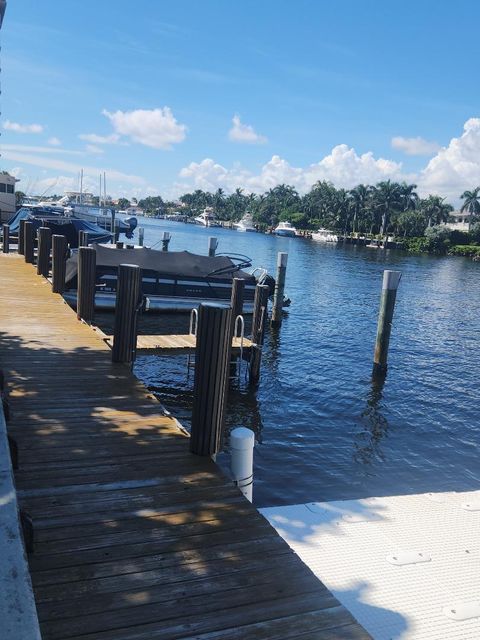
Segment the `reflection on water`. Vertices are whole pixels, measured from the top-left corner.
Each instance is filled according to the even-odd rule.
[[[257,436],[254,497],[257,505],[288,504],[414,492],[457,490],[479,488],[480,478],[477,449],[480,438],[480,409],[478,401],[478,372],[480,368],[480,264],[466,259],[408,255],[391,251],[374,251],[359,247],[321,245],[301,239],[277,238],[260,234],[243,234],[221,229],[205,229],[177,223],[144,222],[147,245],[158,241],[164,229],[172,234],[170,249],[206,253],[210,234],[219,237],[219,251],[250,254],[256,266],[265,266],[274,274],[278,250],[289,252],[286,293],[292,300],[280,331],[266,333],[260,384],[253,388],[235,383],[229,393],[226,421],[228,430],[240,425],[252,428]],[[186,357],[140,356],[134,369],[178,419],[188,425],[191,417],[193,372],[188,372]],[[382,273],[385,268],[400,270],[403,274],[398,294],[390,344],[389,371],[383,386],[372,382],[371,373]],[[144,333],[188,333],[188,316],[143,316],[139,330]],[[227,464],[226,456],[220,457],[221,464]]]
[[[380,460],[384,459],[381,447],[381,442],[387,432],[388,426],[388,422],[386,418],[382,413],[382,408],[381,404],[385,379],[372,376],[371,389],[367,397],[366,409],[361,414],[362,424],[364,429],[357,434],[355,438],[355,449],[354,460],[362,464],[371,464],[374,457]]]

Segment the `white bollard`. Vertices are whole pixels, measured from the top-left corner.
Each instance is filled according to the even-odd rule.
[[[253,497],[253,454],[255,439],[254,431],[244,427],[238,427],[231,431],[230,436],[231,462],[231,470],[235,483],[239,488],[245,497],[251,502]]]

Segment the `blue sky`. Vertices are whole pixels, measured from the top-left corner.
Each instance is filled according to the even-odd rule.
[[[2,31],[2,168],[16,172],[21,181],[18,187],[31,193],[76,188],[79,169],[84,168],[87,186],[97,190],[99,172],[107,171],[108,190],[113,196],[158,194],[169,198],[193,188],[263,191],[285,181],[305,192],[319,178],[347,187],[388,178],[414,180],[422,193],[436,192],[454,201],[463,190],[480,184],[480,125],[478,76],[480,4],[464,0],[450,3],[377,0],[245,0],[235,3],[225,0],[129,1],[66,0],[42,3],[31,0],[9,0]]]

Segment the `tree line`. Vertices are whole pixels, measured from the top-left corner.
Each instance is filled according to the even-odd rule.
[[[400,183],[387,180],[374,185],[359,185],[349,190],[335,187],[330,181],[318,181],[307,194],[301,196],[293,186],[281,184],[260,195],[246,193],[240,188],[227,195],[221,187],[213,193],[199,189],[183,195],[179,199],[183,206],[180,212],[191,217],[198,215],[207,207],[211,207],[219,220],[238,221],[246,212],[251,213],[255,222],[262,228],[273,227],[280,221],[289,221],[299,229],[312,230],[322,227],[341,233],[362,233],[414,237],[423,236],[426,229],[448,221],[454,208],[441,197],[435,194],[421,199],[417,193],[415,184]],[[138,204],[148,215],[160,215],[179,212],[178,203],[164,202],[160,196],[140,200]],[[463,201],[462,210],[480,218],[480,186],[471,191],[466,191],[460,196]]]

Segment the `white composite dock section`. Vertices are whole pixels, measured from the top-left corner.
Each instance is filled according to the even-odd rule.
[[[451,492],[308,504],[260,509],[263,514],[317,576],[376,640],[480,640],[480,491],[458,493]]]

